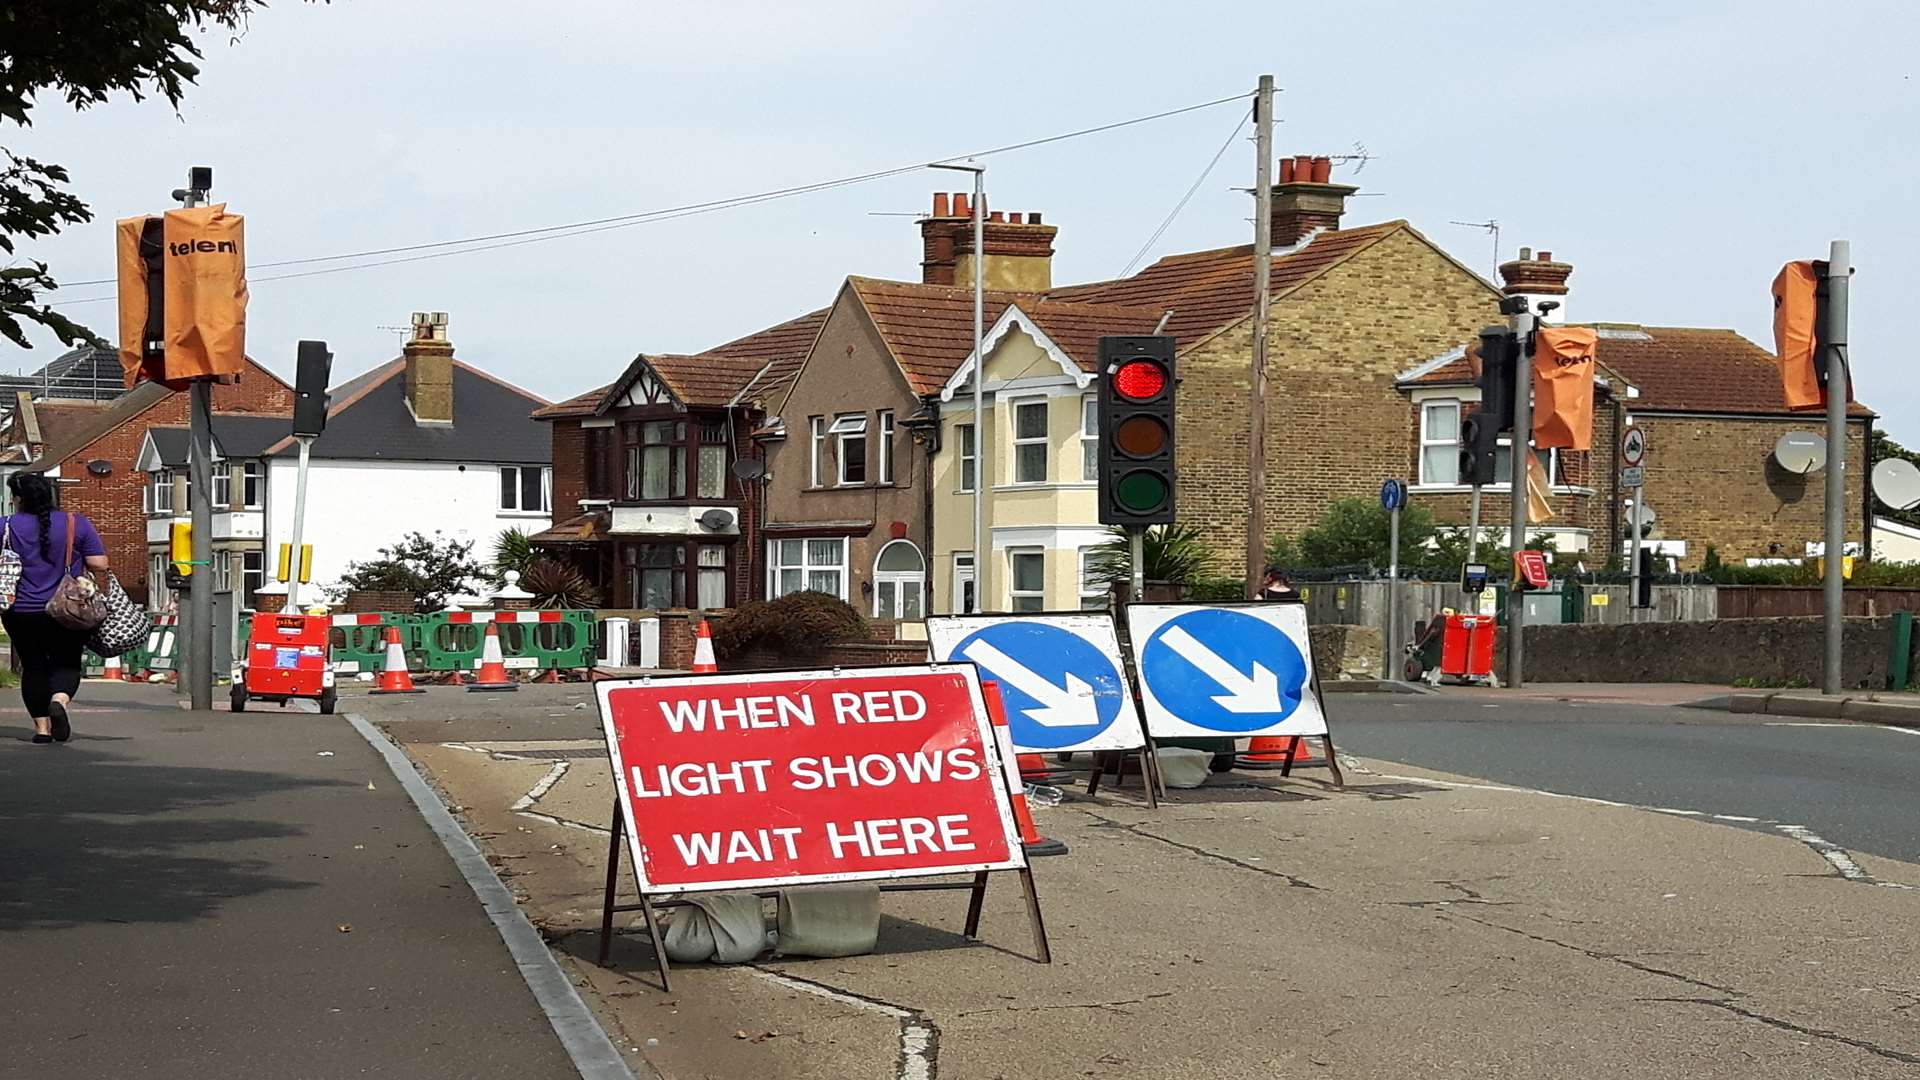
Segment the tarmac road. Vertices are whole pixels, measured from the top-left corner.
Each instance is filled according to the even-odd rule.
[[[1761,818],[1762,823],[1722,823],[1765,830],[1771,822],[1801,825],[1847,850],[1920,863],[1920,732],[1877,725],[1808,722],[1673,706],[1502,699],[1495,693],[1444,690],[1433,694],[1348,694],[1329,698],[1330,719],[1339,749],[1375,761],[1399,762],[1500,783],[1635,804]]]

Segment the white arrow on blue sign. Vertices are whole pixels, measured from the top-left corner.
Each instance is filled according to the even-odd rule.
[[[1173,605],[1129,605],[1127,612],[1141,685],[1142,707],[1148,732],[1157,737],[1284,735],[1326,735],[1325,714],[1313,691],[1312,665],[1304,605],[1289,603],[1223,606]]]
[[[935,660],[972,662],[982,678],[999,682],[1008,715],[1008,728],[1015,747],[1024,752],[1061,752],[1136,748],[1145,745],[1137,710],[1122,672],[1117,638],[1109,616],[1091,613],[1023,616],[947,616],[928,619],[928,635]]]

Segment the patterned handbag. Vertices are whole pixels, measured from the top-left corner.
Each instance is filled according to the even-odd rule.
[[[106,619],[92,631],[88,646],[102,658],[118,656],[142,645],[147,639],[151,630],[151,617],[142,607],[131,600],[115,577],[109,575],[108,584],[103,597],[107,611]]]
[[[13,549],[11,541],[11,522],[9,517],[0,533],[0,609],[10,609],[15,601],[24,566],[22,556]]]

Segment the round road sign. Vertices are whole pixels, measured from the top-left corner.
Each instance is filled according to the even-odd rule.
[[[1643,461],[1646,449],[1646,437],[1643,429],[1636,426],[1627,427],[1623,434],[1621,444],[1621,458],[1626,467],[1639,466]]]

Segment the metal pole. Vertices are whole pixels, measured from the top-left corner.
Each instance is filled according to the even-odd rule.
[[[1532,359],[1529,339],[1534,323],[1533,314],[1522,312],[1512,315],[1510,322],[1521,352],[1515,367],[1514,407],[1514,427],[1511,440],[1510,469],[1511,475],[1509,548],[1515,553],[1525,548],[1527,524],[1527,455],[1531,454],[1532,409],[1531,404]],[[1523,686],[1523,645],[1525,617],[1525,593],[1519,587],[1509,587],[1507,601],[1507,684],[1515,689]]]
[[[1482,485],[1476,483],[1472,488],[1470,503],[1470,519],[1468,544],[1465,562],[1470,564],[1477,561],[1478,536],[1481,525],[1482,495]],[[1475,613],[1482,609],[1477,607],[1478,596],[1472,597],[1476,602]]]
[[[1130,602],[1141,603],[1145,602],[1144,594],[1146,577],[1144,555],[1144,526],[1131,526],[1128,530],[1129,534],[1131,585],[1129,596]]]
[[[1266,547],[1265,502],[1265,412],[1267,388],[1268,311],[1270,300],[1272,184],[1271,180],[1273,76],[1261,75],[1254,103],[1256,162],[1253,255],[1254,285],[1248,431],[1249,493],[1246,542],[1246,572],[1249,589],[1260,589],[1264,576]]]
[[[298,456],[294,510],[289,558],[290,567],[287,598],[285,602],[285,610],[292,614],[299,612],[300,567],[304,528],[304,518],[311,445],[314,439],[310,436],[298,436]]]
[[[1640,558],[1645,497],[1643,488],[1633,489],[1633,512],[1628,515],[1628,528],[1630,532],[1630,576],[1628,604],[1628,622],[1638,622],[1640,617],[1638,610],[1641,577]]]
[[[983,501],[989,474],[985,449],[987,432],[984,425],[984,261],[984,167],[974,170],[974,194],[972,212],[973,252],[973,341],[974,363],[972,382],[975,442],[975,468],[973,508],[974,568],[975,572],[974,611],[988,611],[986,599],[987,568],[989,563],[986,526]]]
[[[1825,639],[1823,674],[1823,694],[1838,694],[1842,691],[1844,551],[1847,447],[1846,418],[1850,385],[1847,363],[1847,340],[1850,263],[1850,242],[1843,240],[1831,241],[1827,272],[1827,302],[1822,333],[1826,364],[1828,471],[1826,480],[1824,593]]]
[[[192,572],[189,578],[189,599],[188,654],[185,677],[192,710],[201,711],[212,709],[213,651],[213,551],[211,489],[212,484],[211,381],[197,378],[190,383],[190,517],[192,533]]]
[[[1384,678],[1391,681],[1398,681],[1404,667],[1399,661],[1399,587],[1398,574],[1400,558],[1400,507],[1397,501],[1390,513],[1390,559],[1387,602],[1386,663]]]

